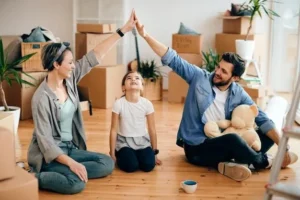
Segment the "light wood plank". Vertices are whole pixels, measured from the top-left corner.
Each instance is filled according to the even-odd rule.
[[[253,174],[251,178],[241,183],[233,181],[218,173],[216,170],[192,165],[186,162],[183,149],[175,145],[177,132],[182,114],[183,104],[172,104],[165,101],[161,101],[153,102],[155,109],[156,125],[158,136],[158,146],[160,150],[159,158],[163,161],[163,165],[155,167],[154,171],[147,173],[142,172],[130,173],[125,173],[116,168],[110,176],[105,178],[93,180],[89,180],[85,189],[82,193],[74,195],[62,195],[44,191],[40,191],[40,200],[53,200],[58,199],[73,200],[120,199],[143,200],[162,199],[166,200],[181,199],[247,199],[251,200],[256,199],[262,199],[264,192],[264,187],[269,178],[269,170],[265,170]],[[92,151],[102,152],[108,155],[109,149],[109,131],[110,125],[111,109],[93,109],[94,116],[89,116],[87,111],[83,113],[86,131],[88,138],[88,149]],[[20,121],[19,134],[23,151],[22,159],[26,162],[28,145],[31,139],[33,124],[32,120]],[[289,183],[299,185],[300,183],[300,162],[297,163],[282,171],[279,178]],[[180,182],[186,179],[193,179],[199,182],[197,190],[194,194],[187,194],[179,189]],[[296,152],[300,152],[299,141],[291,140],[291,148]],[[276,152],[276,147],[271,149],[271,153]]]

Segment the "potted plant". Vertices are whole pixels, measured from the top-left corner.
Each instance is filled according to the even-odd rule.
[[[221,56],[211,49],[210,48],[208,52],[206,52],[202,51],[202,57],[203,63],[201,67],[205,69],[209,72],[213,72],[214,71],[216,66],[218,65],[221,60]]]
[[[248,10],[250,14],[250,19],[249,26],[247,30],[247,33],[245,37],[245,40],[236,40],[236,53],[240,55],[243,59],[247,60],[251,60],[253,55],[254,49],[254,41],[252,40],[248,40],[249,34],[252,28],[253,21],[254,17],[258,15],[262,18],[262,13],[264,12],[269,18],[273,20],[273,17],[280,17],[276,12],[272,10],[265,7],[265,4],[269,2],[268,0],[249,0],[248,4],[246,2],[242,4],[241,9],[242,10]]]
[[[144,80],[144,87],[143,96],[148,99],[151,100],[161,100],[162,98],[162,76],[157,65],[154,60],[149,60],[151,61],[142,61],[139,67],[138,68],[138,72],[140,73]]]
[[[8,58],[9,52],[5,52],[3,46],[2,38],[0,36],[0,95],[1,101],[3,106],[0,107],[0,112],[5,112],[12,113],[14,116],[14,132],[15,136],[17,136],[17,132],[20,116],[20,108],[12,106],[8,106],[5,96],[4,87],[4,83],[6,82],[8,86],[11,86],[14,81],[18,83],[19,84],[24,84],[34,86],[34,84],[22,79],[20,75],[20,73],[22,73],[34,80],[34,78],[28,74],[24,72],[20,71],[20,72],[15,70],[15,66],[17,66],[23,63],[32,57],[35,53],[29,54],[20,58],[17,59],[9,63]]]

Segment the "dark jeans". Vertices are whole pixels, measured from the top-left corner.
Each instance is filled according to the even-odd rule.
[[[116,154],[117,164],[120,169],[126,172],[133,172],[138,170],[139,169],[146,172],[150,172],[155,166],[155,156],[152,148],[150,147],[144,148],[146,149],[136,150],[128,147],[124,147],[117,151]]]
[[[52,191],[59,193],[66,194],[73,194],[81,192],[85,187],[85,182],[81,181],[79,177],[69,169],[69,167],[53,160],[51,163],[47,164],[44,162],[40,173],[36,174],[39,184],[39,188]],[[108,156],[103,154],[81,150],[75,149],[73,145],[69,147],[62,147],[62,150],[70,157],[76,161],[84,165],[87,171],[88,177],[89,179],[96,178],[104,177],[112,173],[114,167],[114,163],[112,159]]]
[[[267,167],[268,163],[266,153],[272,146],[275,143],[267,136],[258,131],[258,134],[260,138],[262,145],[261,151],[257,152],[248,146],[246,142],[239,136],[235,134],[228,134],[215,138],[210,139],[206,139],[202,144],[195,146],[184,144],[184,148],[185,154],[189,162],[196,165],[212,167],[217,168],[218,163],[231,161],[233,159],[237,162],[243,164],[252,164],[257,169],[262,169]]]

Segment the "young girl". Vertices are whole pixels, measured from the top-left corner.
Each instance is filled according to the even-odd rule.
[[[112,119],[110,135],[110,154],[113,160],[116,161],[120,169],[126,172],[133,172],[139,169],[148,172],[152,170],[156,164],[160,165],[161,161],[156,156],[159,152],[157,148],[157,141],[154,118],[154,109],[152,104],[148,99],[141,97],[141,92],[143,89],[143,80],[140,74],[136,72],[129,72],[122,78],[122,89],[125,95],[116,101],[112,110]],[[146,125],[146,120],[147,118],[148,132]]]

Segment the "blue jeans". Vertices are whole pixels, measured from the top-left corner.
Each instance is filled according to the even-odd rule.
[[[79,177],[69,169],[69,167],[60,163],[56,161],[52,161],[52,162],[48,164],[44,162],[40,173],[36,174],[39,184],[39,188],[52,191],[63,194],[75,194],[81,192],[85,187],[85,182],[81,181]],[[114,167],[114,163],[112,159],[108,156],[103,154],[76,149],[73,145],[66,147],[61,147],[64,152],[70,157],[76,161],[84,165],[87,171],[88,177],[90,179],[104,177],[112,173]]]

